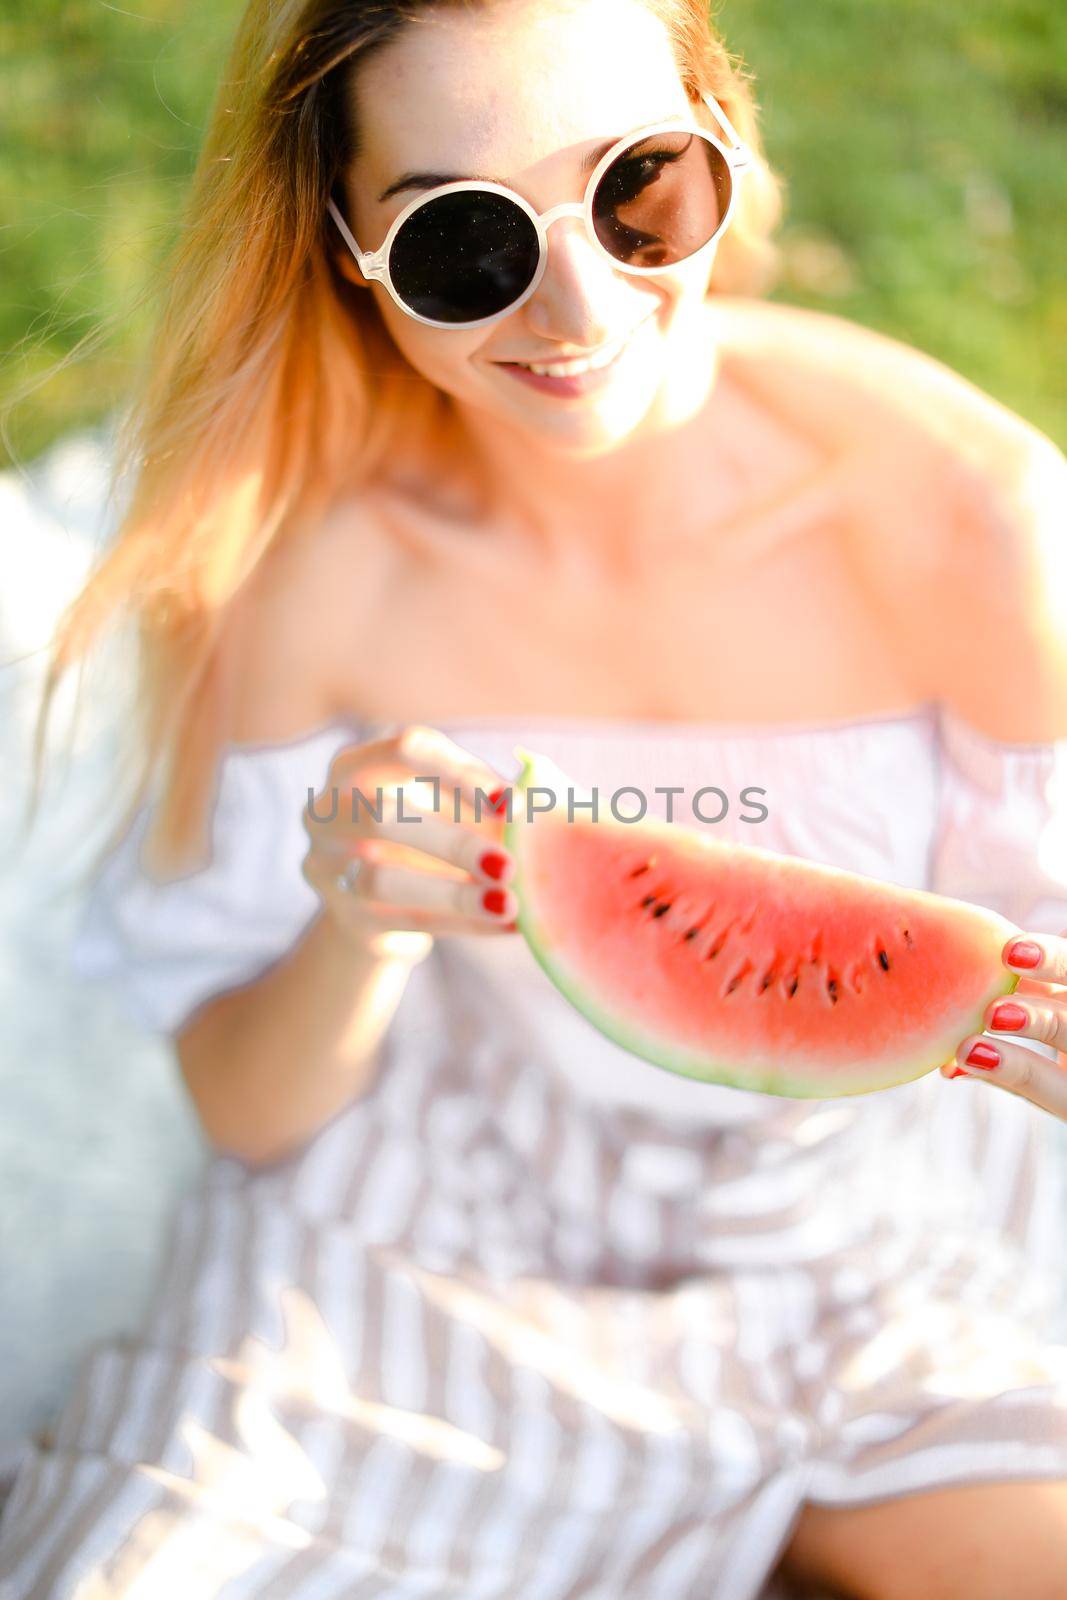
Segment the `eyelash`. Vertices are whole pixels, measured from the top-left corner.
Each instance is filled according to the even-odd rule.
[[[609,170],[611,185],[617,184],[621,174],[628,173],[635,168],[639,168],[646,163],[652,163],[658,169],[678,161],[684,152],[666,149],[644,151],[639,155],[620,158]]]

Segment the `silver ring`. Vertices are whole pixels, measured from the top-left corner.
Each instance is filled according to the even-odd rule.
[[[354,892],[356,883],[363,866],[362,858],[354,858],[346,864],[344,871],[336,879],[336,885],[342,891],[348,893]]]

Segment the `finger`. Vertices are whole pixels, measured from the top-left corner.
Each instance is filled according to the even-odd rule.
[[[513,919],[517,912],[517,898],[512,890],[499,886],[488,887],[468,881],[433,875],[419,869],[361,857],[352,888],[341,892],[349,895],[365,909],[386,917],[392,909],[414,909],[424,912],[442,912],[497,924]]]
[[[353,844],[360,840],[387,842],[422,856],[442,862],[487,881],[505,883],[513,877],[516,869],[514,858],[502,845],[487,842],[485,836],[464,825],[442,820],[431,811],[417,809],[402,795],[399,802],[384,797],[373,812],[360,808],[354,820],[328,825],[320,842],[335,856],[348,858],[358,853]],[[408,864],[417,865],[417,859]]]
[[[498,935],[517,931],[512,902],[506,897],[499,911],[484,904],[473,916],[462,910],[441,910],[417,904],[389,907],[364,898],[357,890],[359,876],[351,887],[340,888],[338,862],[310,852],[302,864],[302,875],[324,901],[328,899],[335,916],[359,934],[360,942],[375,950],[381,945],[386,954],[392,953],[391,946],[382,938],[391,931],[399,935],[420,933],[429,936],[446,933]],[[398,951],[408,954],[406,941],[402,938],[397,941]],[[416,954],[427,954],[428,946],[420,946]],[[429,874],[416,873],[425,882]]]
[[[1039,998],[1021,997],[1017,992],[1009,998],[999,1000],[988,1007],[983,1026],[989,1031],[1018,1037],[1023,1036],[1067,1052],[1067,1000],[1046,993]]]
[[[1067,938],[1049,934],[1023,934],[1015,936],[1007,942],[1002,953],[1002,960],[1009,969],[1027,979],[1067,986]]]
[[[975,1035],[965,1040],[957,1053],[956,1068],[945,1073],[948,1077],[965,1076],[982,1079],[1018,1095],[1067,1121],[1067,1065],[1061,1056],[1054,1060],[1025,1045],[1000,1039],[995,1044],[986,1038]]]
[[[424,779],[430,792],[434,789],[434,779],[440,786],[440,799],[435,802],[434,810],[447,806],[447,814],[452,815],[452,791],[458,791],[464,803],[484,816],[492,816],[486,799],[502,782],[500,775],[436,728],[413,723],[393,738],[348,747],[340,752],[331,765],[331,780],[338,783],[346,782],[351,775],[375,765],[395,765],[413,777]]]
[[[383,826],[401,825],[408,835],[402,842],[415,839],[412,829],[420,826],[424,818],[433,817],[432,794],[412,780],[382,783],[380,767],[375,774],[377,780],[372,788],[366,782],[344,785],[330,784],[314,798],[311,832],[318,847],[351,856],[356,840],[377,838]]]

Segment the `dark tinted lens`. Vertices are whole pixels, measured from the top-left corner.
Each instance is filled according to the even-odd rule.
[[[624,265],[659,269],[680,262],[708,243],[718,229],[729,204],[732,179],[726,160],[714,145],[698,135],[682,130],[648,136],[627,147],[603,174],[593,199],[594,228],[602,245]]]
[[[391,246],[389,264],[394,287],[406,304],[419,314],[436,321],[463,323],[489,316],[513,303],[531,283],[539,260],[539,241],[533,222],[514,202],[493,192],[459,191],[437,197],[419,208],[402,227]]]

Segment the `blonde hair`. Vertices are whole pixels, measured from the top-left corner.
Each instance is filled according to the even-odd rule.
[[[39,804],[49,707],[65,672],[85,660],[120,612],[135,620],[138,672],[132,731],[135,781],[127,809],[103,849],[110,850],[158,778],[160,792],[144,854],[158,874],[187,864],[205,823],[231,699],[218,647],[250,576],[271,545],[307,531],[338,493],[370,480],[401,425],[408,440],[440,420],[444,396],[409,367],[384,328],[370,295],[347,282],[335,264],[325,202],[355,148],[345,92],[347,75],[425,11],[460,0],[249,0],[220,83],[163,287],[160,314],[118,435],[110,486],[132,485],[115,535],[83,587],[62,613],[53,639],[35,732],[31,818]],[[689,98],[712,91],[756,157],[713,265],[709,293],[760,294],[774,284],[780,263],[773,235],[781,218],[783,184],[764,159],[750,80],[709,22],[706,0],[644,0],[669,31]]]

